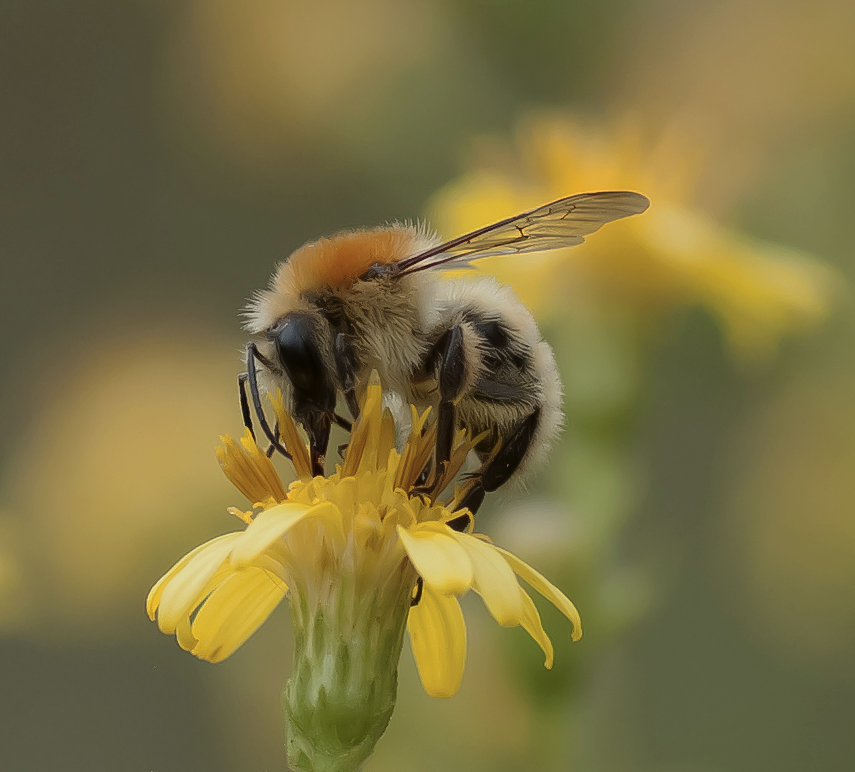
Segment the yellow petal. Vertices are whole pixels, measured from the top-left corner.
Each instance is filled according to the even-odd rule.
[[[359,472],[376,470],[377,456],[381,427],[382,393],[379,376],[376,371],[372,371],[360,409],[360,414],[352,429],[350,439],[340,474],[341,478],[354,476]]]
[[[271,400],[278,423],[279,435],[292,457],[292,464],[299,478],[305,479],[313,477],[309,453],[305,444],[299,434],[296,426],[291,415],[285,408],[281,391],[277,389],[276,395]]]
[[[466,630],[464,618],[459,603],[455,597],[435,592],[426,585],[419,603],[409,611],[408,626],[413,652],[424,688],[429,695],[437,697],[451,697],[458,691],[464,670],[466,653]]]
[[[219,662],[228,657],[254,633],[284,598],[287,589],[283,583],[263,570],[255,567],[236,569],[204,602],[192,624],[192,633],[198,642],[192,650],[197,657],[213,662]]]
[[[515,573],[521,577],[530,585],[548,600],[554,604],[573,624],[572,640],[578,641],[582,634],[581,620],[578,611],[572,602],[557,588],[538,572],[530,566],[509,552],[497,547],[493,548],[502,554]]]
[[[338,525],[339,530],[341,519],[337,508],[330,501],[313,506],[289,502],[284,502],[260,513],[241,536],[232,553],[231,560],[233,564],[249,563],[268,548],[296,524],[307,518],[319,518],[329,520],[333,526]]]
[[[189,621],[189,617],[184,617],[179,623],[175,631],[178,644],[184,651],[191,651],[197,642],[195,637],[192,635],[191,626]]]
[[[239,443],[228,435],[221,437],[222,443],[216,450],[216,454],[225,475],[252,503],[270,497],[280,501],[286,497],[284,487],[271,461],[257,445],[248,428]]]
[[[474,437],[467,438],[467,434],[465,430],[461,429],[454,438],[452,455],[448,462],[443,469],[441,479],[436,485],[436,489],[439,491],[445,490],[455,478],[462,468],[470,451],[488,435],[486,431]]]
[[[395,421],[388,407],[382,411],[382,415],[378,439],[377,460],[377,466],[381,469],[388,469],[387,463],[390,456],[398,457],[396,449],[396,434]],[[394,472],[392,472],[392,479],[394,479]]]
[[[554,652],[551,641],[542,626],[540,616],[530,596],[523,590],[521,590],[523,596],[524,606],[524,615],[521,621],[522,626],[540,646],[545,655],[545,667],[550,670],[553,665],[553,658]]]
[[[246,457],[255,474],[261,478],[264,490],[266,490],[266,496],[260,496],[259,499],[271,497],[278,501],[283,500],[286,495],[283,483],[270,458],[258,445],[248,427],[240,441],[246,452]]]
[[[420,414],[414,405],[410,405],[412,426],[408,439],[404,448],[394,480],[393,489],[401,488],[408,490],[413,486],[418,475],[423,467],[417,469],[417,460],[421,456],[420,449],[422,442],[422,431],[431,410],[430,406]]]
[[[225,564],[237,538],[243,535],[240,533],[231,533],[205,544],[205,549],[199,551],[164,585],[157,615],[159,628],[166,633],[174,632],[182,619],[187,617],[203,599],[206,588],[213,577]]]
[[[453,537],[450,530],[446,526],[430,527],[435,524],[423,524],[408,530],[399,525],[397,531],[403,546],[416,570],[424,580],[425,584],[440,593],[458,595],[467,591],[473,584],[473,565],[466,552]]]
[[[489,611],[499,624],[505,626],[514,626],[520,624],[524,615],[523,593],[513,572],[506,561],[495,547],[465,533],[452,532],[459,543],[465,548],[474,568],[474,580],[473,587],[482,597]]]
[[[197,547],[183,557],[171,568],[167,572],[152,588],[146,600],[146,607],[149,618],[153,621],[165,586],[174,576],[186,566],[188,562],[198,554],[212,545],[222,540],[237,536],[240,532],[225,534],[210,540]]]

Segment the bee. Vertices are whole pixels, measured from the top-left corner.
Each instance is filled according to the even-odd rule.
[[[335,411],[340,395],[356,420],[361,397],[373,369],[379,373],[387,406],[406,432],[409,420],[408,404],[436,410],[437,440],[433,469],[440,470],[450,457],[455,432],[463,426],[472,436],[485,434],[475,450],[481,462],[457,506],[475,512],[487,493],[524,476],[544,457],[563,423],[561,384],[552,350],[542,337],[532,315],[509,288],[484,275],[466,279],[442,275],[446,270],[463,268],[484,257],[525,254],[577,245],[606,223],[644,212],[650,204],[646,196],[630,191],[591,192],[566,197],[443,243],[423,226],[400,224],[343,232],[305,244],[276,268],[268,289],[257,293],[248,307],[246,329],[256,338],[246,345],[246,372],[240,376],[241,406],[245,424],[253,431],[247,384],[258,420],[273,452],[288,454],[264,416],[259,392],[281,390],[288,408],[307,433],[314,474],[322,474],[332,424],[348,429],[352,423]]]

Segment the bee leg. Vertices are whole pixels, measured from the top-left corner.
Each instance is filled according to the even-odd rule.
[[[248,373],[245,372],[238,375],[239,395],[240,406],[244,425],[249,431],[253,439],[256,439],[247,392],[247,387]]]
[[[456,532],[465,532],[470,528],[474,521],[474,512],[471,510],[446,521],[446,525]],[[465,508],[469,510],[469,507],[464,505],[464,507],[458,507],[457,509]]]
[[[533,440],[540,421],[540,409],[538,408],[520,423],[511,435],[503,444],[499,452],[486,463],[479,473],[480,480],[486,492],[494,491],[507,482],[517,470],[527,454]]]
[[[341,416],[334,414],[332,418],[333,422],[347,432],[350,432],[352,429],[352,422]]]
[[[245,427],[248,429],[253,439],[256,440],[246,388],[246,384],[248,379],[248,373],[240,373],[238,377],[240,401],[242,415]],[[270,458],[276,450],[276,446],[271,442],[266,450],[267,457]],[[279,437],[279,426],[278,421],[274,424],[274,435]]]
[[[468,509],[473,515],[477,512],[484,500],[487,493],[495,491],[511,478],[527,454],[540,419],[540,410],[537,409],[520,423],[495,454],[486,460],[479,471],[471,478],[469,486],[453,510]]]
[[[442,479],[444,468],[451,458],[452,447],[454,438],[456,413],[455,404],[464,386],[466,363],[462,328],[457,326],[451,328],[438,340],[429,356],[429,360],[439,357],[439,371],[438,375],[440,399],[437,414],[437,435],[435,456],[434,479],[435,485]]]
[[[540,421],[540,408],[536,409],[517,426],[512,433],[503,443],[497,452],[486,460],[475,476],[473,485],[462,498],[458,508],[468,507],[474,513],[483,501],[486,493],[493,492],[506,483],[511,478],[527,455]],[[471,509],[474,505],[476,510]]]
[[[250,342],[246,347],[247,373],[239,375],[239,388],[241,396],[241,407],[245,425],[255,439],[249,406],[246,397],[246,383],[248,383],[253,406],[264,434],[277,451],[290,460],[291,456],[279,441],[276,434],[271,430],[262,407],[257,378],[256,366],[255,362],[256,358],[263,360],[254,343]]]
[[[348,343],[345,333],[338,333],[335,340],[334,351],[335,364],[338,378],[341,385],[345,400],[354,420],[358,418],[360,410],[356,394],[356,384],[355,375],[356,365],[355,356],[352,348]]]
[[[271,458],[276,449],[274,445],[270,443],[266,451],[267,458]],[[279,434],[279,424],[277,419],[274,425],[274,433],[278,438]]]
[[[477,512],[484,500],[486,495],[486,491],[478,476],[472,479],[472,483],[455,507],[454,512],[463,509],[468,509],[473,515]],[[449,526],[453,522],[461,518],[456,518],[452,521],[449,521]]]

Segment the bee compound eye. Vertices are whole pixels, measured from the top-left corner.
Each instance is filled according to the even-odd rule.
[[[327,391],[325,369],[318,346],[315,328],[307,316],[299,314],[293,314],[284,318],[277,327],[275,342],[278,357],[296,392],[305,397],[315,396]]]

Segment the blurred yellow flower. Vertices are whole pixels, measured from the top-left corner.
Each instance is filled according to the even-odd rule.
[[[466,656],[466,627],[457,597],[472,589],[481,596],[493,617],[503,626],[522,626],[544,650],[547,668],[552,666],[553,649],[531,597],[518,583],[519,576],[550,601],[572,622],[574,641],[581,636],[580,618],[572,603],[532,567],[473,532],[473,517],[466,509],[454,510],[464,491],[459,487],[444,504],[413,489],[429,461],[436,438],[436,424],[427,427],[428,410],[420,415],[413,408],[413,428],[401,454],[395,448],[395,423],[382,410],[382,388],[374,375],[342,465],[329,477],[311,477],[308,452],[281,400],[273,400],[281,435],[299,479],[285,491],[271,461],[247,432],[239,444],[226,436],[218,453],[225,475],[254,504],[251,512],[232,511],[248,524],[246,529],[214,538],[182,558],[149,592],[147,611],[163,632],[175,634],[180,645],[202,659],[218,662],[232,654],[266,619],[283,598],[288,594],[296,642],[293,674],[285,693],[291,763],[298,768],[317,769],[318,742],[329,749],[340,726],[362,727],[352,735],[363,739],[335,752],[356,756],[369,753],[388,723],[395,700],[398,663],[407,626],[423,685],[430,695],[449,697],[459,689]],[[442,491],[455,477],[475,442],[458,433],[452,459],[433,489]]]
[[[543,318],[558,313],[572,298],[586,293],[619,301],[620,306],[654,314],[675,306],[702,304],[718,318],[734,351],[748,360],[770,354],[781,337],[805,328],[825,315],[834,281],[831,271],[813,259],[789,249],[759,242],[716,224],[691,203],[704,152],[670,136],[657,146],[643,144],[637,128],[603,129],[560,117],[544,116],[523,125],[519,131],[516,154],[492,145],[476,168],[437,192],[430,206],[430,220],[449,237],[571,193],[602,189],[629,189],[643,192],[653,203],[644,215],[613,223],[578,247],[526,258],[487,258],[476,265],[515,287],[522,300]]]
[[[235,340],[205,327],[202,334],[191,324],[166,319],[162,327],[138,326],[121,335],[97,336],[86,330],[67,332],[75,355],[64,363],[61,399],[48,387],[33,390],[33,419],[15,442],[16,451],[0,474],[0,507],[15,513],[13,538],[5,545],[27,592],[15,592],[16,606],[26,607],[24,628],[40,640],[128,636],[131,628],[115,621],[130,610],[165,543],[197,538],[204,513],[221,501],[228,487],[204,452],[216,434],[209,435],[211,421],[234,407],[234,361],[222,351],[237,348]],[[33,384],[50,384],[50,364],[32,361]],[[98,559],[93,561],[93,547],[103,550]],[[116,513],[116,501],[122,501],[121,516]]]

